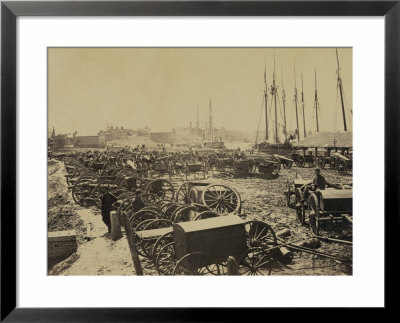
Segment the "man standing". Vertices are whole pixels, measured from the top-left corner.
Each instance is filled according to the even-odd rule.
[[[108,228],[108,232],[111,233],[111,226],[110,213],[112,210],[112,205],[117,199],[113,194],[109,192],[109,188],[107,185],[105,193],[102,195],[101,202],[101,207],[102,219]]]

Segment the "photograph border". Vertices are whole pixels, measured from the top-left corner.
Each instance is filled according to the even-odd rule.
[[[399,125],[400,53],[400,1],[383,1],[146,1],[72,1],[68,2],[48,1],[5,1],[1,3],[1,196],[1,315],[0,319],[9,322],[39,321],[64,322],[83,322],[88,320],[101,322],[146,321],[211,321],[233,319],[235,314],[234,310],[217,309],[204,311],[197,309],[183,309],[161,308],[156,310],[140,308],[121,309],[115,308],[16,308],[17,292],[16,287],[16,233],[16,161],[16,143],[17,127],[16,123],[17,105],[16,80],[17,38],[17,17],[22,16],[385,16],[385,188],[385,308],[397,306],[389,300],[387,282],[394,287],[398,281],[398,274],[389,276],[389,270],[393,270],[390,264],[398,253],[392,239],[397,236],[399,229],[399,144],[400,134],[398,129]]]

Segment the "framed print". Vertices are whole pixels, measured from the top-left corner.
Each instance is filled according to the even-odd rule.
[[[387,285],[393,244],[389,240],[398,228],[398,167],[399,1],[249,1],[214,1],[34,2],[2,1],[2,77],[1,318],[6,321],[43,320],[57,321],[112,320],[229,320],[221,308],[232,308],[228,315],[235,315],[234,308],[303,307],[390,307]],[[194,308],[213,307],[212,317]]]

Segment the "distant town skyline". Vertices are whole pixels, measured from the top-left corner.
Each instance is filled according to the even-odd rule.
[[[298,109],[301,117],[301,72],[304,80],[305,117],[307,133],[316,129],[314,105],[316,71],[320,109],[320,131],[343,130],[342,112],[337,89],[337,65],[335,48],[50,48],[48,58],[49,77],[48,128],[56,127],[56,133],[71,133],[75,131],[83,135],[94,134],[110,125],[133,129],[148,127],[153,131],[169,131],[173,128],[196,126],[197,110],[199,106],[200,128],[204,128],[208,118],[209,102],[212,101],[213,127],[249,132],[254,132],[259,128],[262,137],[265,131],[265,117],[263,113],[264,69],[268,88],[272,83],[275,57],[275,76],[278,87],[278,123],[282,124],[282,75],[286,97],[287,129],[292,132],[295,128],[294,96],[294,66],[296,66],[296,81],[298,96]],[[338,48],[348,127],[352,130],[352,48]],[[304,132],[301,125],[300,136]]]

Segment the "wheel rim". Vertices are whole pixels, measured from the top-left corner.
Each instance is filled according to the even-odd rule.
[[[210,208],[210,210],[214,211],[220,214],[239,213],[241,204],[241,199],[239,193],[234,189],[230,187],[225,185],[215,184],[210,184],[203,190],[202,195],[202,203],[206,206]]]
[[[220,270],[219,265],[215,259],[211,256],[205,253],[201,252],[194,252],[186,255],[179,260],[176,265],[174,269],[174,275],[220,275]]]

